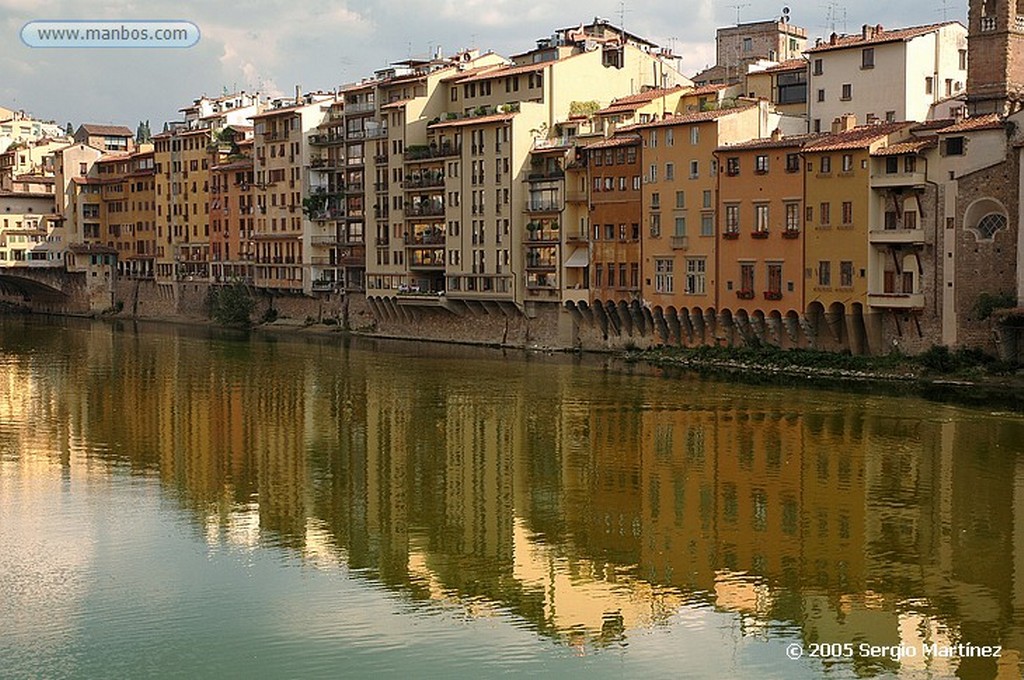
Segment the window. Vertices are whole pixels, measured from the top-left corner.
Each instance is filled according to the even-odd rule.
[[[893,174],[898,173],[898,157],[892,156],[888,156],[885,160],[885,170],[886,174]]]
[[[651,164],[649,172],[649,181],[653,182],[657,182],[657,164]]]
[[[852,154],[843,154],[841,160],[842,172],[851,172],[853,169],[853,158]]]
[[[674,221],[674,236],[686,236],[686,217],[676,217]]]
[[[755,207],[755,232],[760,233],[767,233],[769,229],[769,204],[757,204]]]
[[[885,211],[884,218],[884,230],[896,230],[899,226],[898,213],[893,210]]]
[[[766,174],[769,169],[769,157],[765,154],[755,156],[755,172],[759,174]]]
[[[852,97],[852,84],[846,83],[842,85],[841,92],[841,100],[845,101],[849,101]]]
[[[748,37],[744,37],[742,40],[742,46],[743,52],[752,52],[753,50],[752,38]]]
[[[650,213],[650,234],[652,237],[656,237],[660,236],[661,227],[660,226],[660,213]]]
[[[753,298],[755,283],[755,265],[752,263],[740,263],[740,293]]]
[[[821,202],[819,208],[819,222],[821,226],[828,226],[830,223],[830,203],[826,202]]]
[[[853,203],[849,201],[844,201],[842,204],[842,225],[849,226],[853,224]]]
[[[950,137],[945,140],[945,154],[948,156],[955,156],[964,155],[964,137]]]
[[[785,204],[785,228],[787,232],[795,232],[799,230],[799,216],[800,212],[798,203],[793,202]]]
[[[874,48],[864,48],[862,51],[862,60],[861,69],[870,69],[874,68]]]
[[[685,208],[685,192],[681,191],[675,191],[675,208],[680,209]]]
[[[658,146],[657,133],[658,131],[655,129],[650,131],[648,142],[649,147],[654,148]]]
[[[967,70],[967,50],[962,48],[959,52],[959,70]]]
[[[929,76],[925,76],[925,94],[929,95],[933,94],[934,86],[934,82],[933,77]]]
[[[693,295],[703,295],[706,291],[706,259],[702,257],[686,258],[686,278],[685,293]]]
[[[691,145],[698,145],[700,137],[700,130],[698,126],[692,126],[690,129],[690,141]]]
[[[674,163],[666,163],[665,170],[665,180],[674,180]]]
[[[785,171],[788,173],[794,173],[799,171],[799,155],[795,153],[791,153],[786,155],[786,166]]]
[[[735,176],[739,174],[740,170],[739,157],[727,157],[726,171],[727,175],[731,176]]]
[[[1007,219],[1004,215],[997,213],[990,213],[979,219],[976,229],[982,239],[993,240],[996,232],[1006,227],[1007,223]]]
[[[772,294],[771,297],[778,299],[781,298],[782,288],[782,263],[768,263],[767,266],[766,292]]]
[[[655,292],[669,294],[674,292],[673,260],[669,258],[655,258]]]
[[[886,112],[885,117],[886,122],[895,122],[896,118],[896,112],[891,110]]]
[[[814,60],[813,67],[813,75],[818,76],[823,75],[823,66],[822,59],[818,58]]]
[[[827,156],[822,156],[820,163],[820,174],[827,174],[831,173],[831,157]]]
[[[699,177],[699,161],[695,160],[690,160],[690,171],[689,175],[690,179],[695,179]]]
[[[714,236],[714,214],[706,213],[701,215],[701,228],[700,232],[701,236]]]
[[[903,217],[903,228],[911,230],[917,229],[917,212],[904,212]]]
[[[725,206],[725,233],[730,234],[734,234],[739,232],[739,209],[741,207],[737,204],[730,204]]]
[[[830,261],[820,261],[818,268],[818,285],[824,287],[831,287]]]
[[[852,261],[840,261],[840,287],[849,288],[853,286],[853,265]]]
[[[712,208],[712,194],[711,190],[704,190],[702,193],[702,208],[707,209]]]
[[[820,102],[824,102],[825,100],[825,90],[823,89],[818,89],[817,92],[817,101]]]
[[[904,171],[908,173],[913,173],[916,169],[916,156],[904,156]]]
[[[665,131],[665,140],[666,146],[674,146],[674,131],[671,127]]]

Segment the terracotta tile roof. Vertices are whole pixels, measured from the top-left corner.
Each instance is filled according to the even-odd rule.
[[[731,85],[719,83],[720,84],[711,84],[705,85],[695,88],[691,91],[686,93],[686,96],[697,96],[716,93],[727,88],[731,87]]]
[[[379,108],[383,109],[395,109],[400,108],[406,105],[414,100],[411,99],[401,99],[395,101],[384,104]]]
[[[598,111],[597,114],[606,113],[619,112],[627,110],[634,110],[660,97],[679,92],[685,88],[682,85],[665,89],[654,89],[639,93],[615,99],[605,108]]]
[[[215,165],[210,169],[217,171],[228,171],[240,169],[248,169],[253,167],[253,159],[249,158],[229,162],[223,164]]]
[[[893,122],[860,126],[847,131],[826,134],[821,140],[807,145],[804,149],[809,152],[817,152],[867,148],[873,143],[891,134],[904,129],[908,129],[915,124],[907,122]]]
[[[820,45],[812,46],[806,49],[804,53],[817,53],[840,49],[861,47],[892,42],[906,41],[935,31],[945,26],[956,25],[963,25],[956,21],[945,22],[890,30],[875,30],[870,37],[865,38],[863,33],[837,36],[835,42],[825,41]]]
[[[491,64],[492,65],[481,66],[468,69],[454,73],[441,79],[440,82],[446,83],[459,80],[466,77],[488,71],[503,68],[501,65]]]
[[[872,152],[872,156],[888,156],[918,153],[926,149],[937,146],[938,140],[936,136],[932,136],[908,141],[896,143]]]
[[[756,107],[756,104],[751,103],[744,105],[726,109],[718,109],[706,111],[674,115],[669,115],[660,120],[643,123],[621,128],[621,131],[632,131],[660,127],[705,122],[714,120]]]
[[[112,136],[121,136],[134,137],[135,133],[125,126],[107,125],[86,123],[81,125],[79,129],[83,130],[89,135]]]
[[[1004,122],[1000,119],[999,115],[994,113],[976,117],[967,118],[939,130],[940,134],[971,132],[972,131],[990,129],[1000,129],[1005,126]]]
[[[202,134],[208,136],[211,134],[211,130],[207,128],[198,128],[196,129],[186,129],[170,130],[153,135],[151,139],[160,139],[174,137],[188,136]]]
[[[640,135],[619,135],[588,144],[583,148],[586,150],[592,150],[624,146],[639,145],[641,141]]]
[[[541,71],[551,64],[558,63],[557,61],[546,61],[533,64],[500,67],[489,69],[479,73],[475,73],[456,80],[460,83],[473,82],[488,79]]]
[[[23,174],[15,176],[14,181],[19,182],[29,182],[37,184],[55,184],[55,177],[27,174]]]
[[[805,70],[807,69],[807,62],[802,59],[791,59],[769,67],[759,71],[755,71],[751,73],[752,75],[758,73],[772,73]]]
[[[450,127],[457,127],[466,126],[511,120],[517,114],[513,113],[501,113],[495,114],[463,118],[452,120],[447,120],[428,125],[428,129],[434,129]]]
[[[777,138],[763,138],[719,146],[717,151],[731,151],[760,149],[783,148],[800,148],[823,137],[825,133],[811,133],[799,135],[785,136]]]
[[[922,131],[935,130],[947,127],[955,123],[954,119],[949,118],[945,119],[937,119],[920,123],[912,128],[913,132]]]

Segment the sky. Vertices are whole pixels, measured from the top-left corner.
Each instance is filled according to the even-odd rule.
[[[541,0],[367,0],[359,3],[322,0],[239,0],[235,2],[139,1],[0,0],[0,106],[25,110],[38,118],[77,125],[83,122],[125,124],[133,129],[140,120],[149,120],[155,132],[167,121],[180,119],[179,110],[203,94],[214,96],[233,90],[258,91],[272,95],[292,94],[298,84],[304,90],[328,90],[360,79],[396,60],[429,54],[440,47],[446,55],[471,46],[505,55],[523,52],[556,29],[575,26],[599,16],[659,44],[672,47],[681,58],[681,70],[689,76],[714,63],[714,34],[718,27],[779,17],[785,2],[774,0],[649,0],[645,2],[604,0],[583,3]],[[22,44],[19,33],[26,22],[40,19],[181,19],[196,23],[203,34],[198,44],[188,49],[33,49]],[[865,23],[893,28],[955,20],[966,24],[967,0],[904,0],[873,8],[873,3],[840,3],[835,0],[794,1],[788,4],[792,23],[807,29],[810,41],[833,31],[854,33]]]

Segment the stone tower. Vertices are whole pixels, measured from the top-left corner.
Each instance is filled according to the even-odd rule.
[[[1024,0],[969,0],[969,22],[967,102],[970,115],[980,115],[990,113],[1010,114],[1024,108]]]

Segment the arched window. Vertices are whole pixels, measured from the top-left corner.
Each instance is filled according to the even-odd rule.
[[[1007,226],[1007,219],[1004,215],[997,213],[989,213],[982,217],[975,228],[981,239],[992,240],[996,232]]]
[[[1000,202],[992,198],[983,198],[972,202],[965,212],[963,225],[967,229],[973,231],[979,241],[992,241],[996,233],[1008,226],[1007,212]]]

